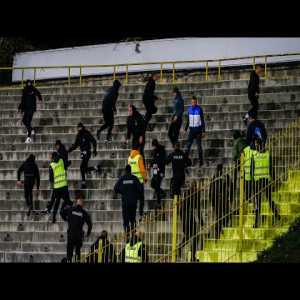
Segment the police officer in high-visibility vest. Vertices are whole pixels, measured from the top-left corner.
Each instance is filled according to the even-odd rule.
[[[142,186],[142,190],[139,209],[140,218],[142,218],[144,211],[143,213],[144,203],[144,183],[147,183],[148,178],[147,177],[147,173],[145,167],[143,158],[139,150],[139,144],[136,143],[133,147],[131,151],[130,155],[128,159],[128,163],[131,167],[131,173],[136,176],[139,180]]]
[[[272,200],[272,191],[270,182],[273,176],[272,171],[271,159],[269,151],[265,149],[264,145],[260,138],[255,138],[254,141],[255,153],[253,156],[253,175],[255,186],[256,209],[255,210],[255,223],[254,227],[257,228],[258,224],[259,217],[261,213],[261,204],[262,196],[265,192],[266,197],[268,200],[272,211],[274,215],[273,221],[280,218],[278,211],[275,204]]]
[[[147,253],[145,244],[143,243],[141,239],[138,235],[134,234],[131,238],[131,239],[127,241],[125,248],[122,251],[122,262],[129,263],[147,263],[148,261],[148,255]]]
[[[47,206],[46,213],[50,213],[53,206],[54,205],[52,222],[55,223],[56,221],[56,216],[60,203],[61,198],[64,200],[63,204],[60,212],[62,212],[65,206],[68,205],[72,206],[72,203],[70,199],[68,188],[67,178],[63,160],[57,152],[52,152],[52,160],[49,167],[49,175],[50,183],[53,189],[53,195]]]

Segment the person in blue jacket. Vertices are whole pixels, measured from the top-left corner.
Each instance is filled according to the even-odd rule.
[[[199,166],[203,166],[203,153],[201,140],[205,133],[205,124],[203,111],[201,107],[197,104],[197,98],[193,95],[191,106],[189,106],[188,111],[188,116],[187,123],[185,129],[185,131],[187,131],[189,127],[189,133],[187,143],[187,148],[186,153],[188,157],[190,152],[194,140],[196,140],[197,144],[199,160]]]

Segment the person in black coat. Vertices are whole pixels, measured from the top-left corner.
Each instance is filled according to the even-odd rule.
[[[32,119],[37,107],[36,104],[36,100],[42,101],[42,97],[39,91],[34,87],[32,82],[31,80],[27,80],[24,88],[22,92],[22,97],[20,105],[18,107],[18,111],[23,113],[23,117],[22,122],[25,126],[27,130],[27,138],[25,142],[25,143],[29,143],[32,141],[30,136],[34,134],[34,130],[31,126]]]
[[[80,122],[77,127],[78,129],[78,133],[76,137],[75,143],[72,145],[68,151],[68,153],[70,153],[78,147],[80,148],[82,162],[80,166],[81,173],[82,179],[82,188],[86,188],[86,173],[92,171],[97,171],[97,168],[93,167],[88,167],[88,163],[90,158],[91,158],[91,143],[93,147],[93,153],[95,157],[97,154],[97,143],[95,139],[90,132],[86,129],[85,129],[84,125]]]
[[[65,147],[60,140],[56,140],[55,147],[56,150],[60,157],[63,159],[64,163],[65,171],[69,167],[71,163],[68,159],[68,152]]]
[[[114,187],[114,192],[122,195],[122,205],[123,225],[124,229],[127,234],[135,230],[136,220],[137,201],[141,199],[143,191],[143,187],[137,177],[131,174],[131,166],[127,165],[125,169],[125,175],[121,176],[117,182]],[[141,200],[140,202],[140,212],[141,210]]]
[[[153,114],[157,113],[157,108],[155,105],[155,101],[159,99],[154,93],[155,92],[156,82],[159,78],[159,74],[152,74],[149,78],[144,90],[143,99],[143,103],[145,107],[146,111],[145,117],[146,127],[151,119]]]
[[[100,262],[103,263],[115,263],[117,262],[117,258],[113,244],[110,243],[108,239],[108,235],[107,231],[103,230],[100,235],[90,249],[90,255],[87,260],[88,263],[97,263],[98,261],[98,253],[99,245],[100,243],[100,248],[102,248],[102,257],[100,258]]]
[[[26,203],[29,208],[27,215],[28,217],[33,209],[33,194],[32,192],[35,182],[36,184],[37,191],[39,191],[40,183],[40,178],[39,169],[35,161],[35,156],[32,154],[30,154],[26,161],[19,167],[17,174],[17,184],[18,186],[22,186],[21,179],[21,173],[24,172],[24,191],[25,199]]]
[[[144,117],[139,113],[134,105],[130,104],[128,107],[127,129],[126,142],[127,145],[129,140],[133,135],[132,143],[132,147],[137,144],[139,144],[140,148],[140,152],[143,157],[144,157],[145,135],[146,127],[146,123]]]
[[[76,192],[75,206],[66,206],[61,214],[63,219],[68,222],[68,226],[67,237],[68,235],[67,244],[67,258],[68,262],[72,262],[73,253],[75,247],[75,251],[77,260],[80,259],[81,249],[84,237],[84,233],[83,228],[84,224],[86,223],[88,227],[87,233],[87,237],[89,237],[91,233],[92,229],[92,224],[91,217],[83,207],[84,201],[83,203],[84,198],[81,192]]]
[[[153,139],[152,142],[153,149],[152,154],[152,159],[150,165],[152,169],[153,177],[152,175],[151,186],[155,191],[157,200],[157,205],[159,209],[161,206],[161,199],[165,194],[165,193],[161,188],[161,184],[165,173],[166,155],[165,147],[158,143],[157,139]]]
[[[257,120],[257,115],[254,111],[250,111],[252,112],[249,112],[248,125],[246,139],[247,145],[251,146],[251,144],[254,139],[255,138],[259,138],[261,141],[263,145],[265,145],[267,140],[267,132],[265,128],[265,126],[261,121]]]
[[[181,188],[185,183],[185,171],[187,167],[191,166],[191,161],[186,154],[180,149],[180,145],[181,144],[177,143],[175,145],[174,152],[172,153],[167,157],[166,164],[172,163],[173,176],[171,180],[171,195],[176,195],[180,196],[181,194]]]
[[[116,103],[119,93],[119,89],[121,85],[120,81],[116,80],[115,80],[112,87],[108,90],[103,101],[102,107],[102,111],[104,120],[104,124],[101,127],[97,132],[97,136],[99,141],[101,132],[107,128],[108,128],[107,138],[107,142],[111,140],[111,134],[114,124],[114,113],[116,113],[117,112],[116,107]]]

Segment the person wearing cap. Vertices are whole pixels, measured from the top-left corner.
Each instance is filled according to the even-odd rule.
[[[116,104],[118,97],[119,93],[119,89],[121,86],[121,84],[119,80],[114,80],[113,85],[113,86],[109,88],[104,98],[102,106],[102,112],[104,120],[104,124],[101,127],[97,132],[97,136],[98,140],[100,140],[100,136],[102,131],[108,128],[107,138],[106,139],[107,141],[111,141],[111,134],[114,124],[114,113],[118,112],[117,111],[116,108]]]
[[[265,126],[261,121],[257,120],[257,113],[254,111],[250,111],[252,112],[249,112],[248,124],[247,131],[246,140],[248,145],[251,145],[251,143],[255,137],[259,138],[262,142],[264,146],[265,145],[267,140],[267,133],[265,127]]]
[[[63,159],[61,158],[57,152],[53,152],[51,156],[51,162],[49,168],[49,174],[50,184],[53,190],[51,199],[48,204],[46,210],[43,212],[50,214],[53,206],[54,205],[52,220],[52,223],[56,223],[56,215],[60,204],[60,200],[63,199],[63,203],[61,207],[60,214],[61,214],[65,206],[72,205],[69,194],[67,178],[66,171],[65,171]]]
[[[61,158],[63,159],[64,163],[65,170],[67,171],[67,169],[70,165],[71,163],[68,159],[68,152],[65,147],[60,140],[56,140],[55,145],[55,149]]]
[[[69,148],[68,153],[70,153],[79,147],[80,149],[82,162],[80,166],[81,175],[82,179],[82,183],[81,187],[86,189],[86,173],[88,172],[95,171],[99,170],[95,167],[88,167],[88,164],[91,157],[91,144],[93,147],[93,153],[95,157],[97,154],[97,143],[95,139],[92,135],[84,126],[81,122],[77,125],[78,133],[76,137],[75,143]]]
[[[24,89],[23,87],[21,102],[19,106],[18,107],[18,112],[22,112],[23,113],[23,117],[22,122],[26,128],[27,130],[27,138],[25,142],[27,144],[32,142],[31,136],[35,134],[34,130],[31,125],[32,119],[37,107],[36,103],[37,99],[41,102],[42,101],[42,97],[39,91],[33,86],[33,82],[31,80],[27,80]]]
[[[184,111],[184,101],[178,88],[178,87],[173,88],[174,102],[173,114],[171,119],[171,123],[169,127],[168,134],[168,136],[174,148],[175,143],[178,141],[179,134],[182,124],[182,118]]]
[[[26,160],[19,168],[17,174],[17,186],[21,187],[22,186],[21,179],[21,173],[24,173],[24,188],[25,200],[27,205],[29,209],[27,215],[28,217],[33,209],[33,194],[32,192],[35,182],[36,184],[37,191],[39,191],[40,183],[40,178],[39,169],[35,161],[35,156],[31,153],[28,158]]]
[[[74,250],[75,248],[76,261],[79,261],[81,257],[81,249],[83,242],[84,238],[84,234],[83,228],[84,224],[87,224],[88,228],[86,237],[88,238],[90,236],[92,229],[92,221],[90,216],[84,208],[83,209],[84,203],[84,197],[82,193],[76,190],[75,195],[75,206],[69,205],[64,207],[62,211],[61,215],[64,221],[68,222],[67,239],[67,259],[70,264],[72,261]]]

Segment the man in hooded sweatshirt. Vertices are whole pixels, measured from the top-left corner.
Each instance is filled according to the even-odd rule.
[[[140,152],[143,157],[144,155],[144,151],[143,151],[145,143],[145,139],[146,123],[144,117],[139,113],[134,105],[130,104],[128,107],[127,129],[126,143],[127,145],[129,140],[133,135],[132,143],[132,147],[137,144],[139,144],[140,148]]]
[[[107,139],[107,141],[111,141],[111,134],[114,124],[114,113],[116,113],[117,112],[116,107],[116,102],[118,98],[119,93],[119,89],[121,85],[120,81],[116,80],[115,80],[112,87],[108,90],[104,98],[102,106],[102,111],[104,120],[104,124],[101,127],[97,132],[97,136],[99,141],[101,132],[107,128],[108,128]]]
[[[132,175],[136,176],[140,182],[142,186],[140,199],[140,203],[139,210],[140,217],[141,219],[143,215],[144,201],[144,184],[147,183],[148,178],[147,176],[147,172],[144,164],[144,160],[139,150],[140,146],[137,144],[135,144],[132,149],[129,157],[128,158],[128,163],[131,167],[131,171]]]
[[[68,151],[68,153],[70,153],[78,147],[80,148],[82,163],[81,163],[80,167],[82,179],[82,188],[86,188],[86,173],[92,171],[97,171],[98,169],[94,167],[88,167],[88,163],[90,158],[91,158],[91,143],[93,146],[93,153],[95,157],[97,154],[97,143],[95,139],[90,132],[86,129],[85,129],[84,125],[80,122],[77,127],[78,129],[78,133],[76,137],[75,143],[72,145]]]
[[[35,161],[35,156],[32,154],[30,154],[26,161],[22,164],[18,170],[17,179],[17,184],[19,187],[22,186],[21,179],[21,173],[24,172],[24,189],[25,199],[26,203],[29,208],[27,215],[28,216],[29,216],[33,208],[33,196],[32,191],[35,183],[36,181],[36,185],[37,191],[39,191],[40,183],[40,176],[38,167]]]
[[[32,141],[31,136],[35,134],[34,130],[31,126],[32,119],[35,111],[36,111],[36,100],[42,101],[42,98],[40,92],[34,87],[32,82],[31,80],[27,80],[24,88],[22,92],[22,97],[21,102],[18,108],[18,111],[23,113],[23,117],[22,122],[25,126],[27,130],[27,138],[25,142],[26,143],[31,143]]]
[[[65,147],[60,140],[56,140],[55,147],[55,149],[62,159],[63,159],[64,163],[65,170],[67,171],[67,169],[70,165],[71,163],[68,159],[68,152]]]

